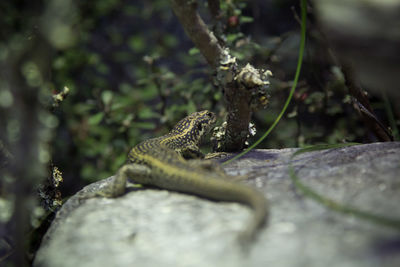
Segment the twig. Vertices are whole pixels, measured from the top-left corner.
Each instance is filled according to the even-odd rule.
[[[196,1],[180,0],[170,0],[174,12],[178,18],[184,29],[186,33],[200,51],[210,65],[214,66],[218,65],[219,59],[222,53],[222,49],[213,33],[208,30],[208,28],[200,16],[197,12],[197,5]]]
[[[356,80],[352,69],[350,65],[342,64],[342,71],[344,75],[345,79],[345,83],[349,90],[350,95],[352,96],[355,107],[359,112],[363,120],[366,125],[376,136],[380,141],[393,141],[393,136],[389,131],[379,120],[375,114],[371,106],[367,97],[363,91],[361,87]]]

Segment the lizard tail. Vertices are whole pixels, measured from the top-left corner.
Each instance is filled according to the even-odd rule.
[[[245,194],[246,198],[241,202],[249,206],[253,209],[253,216],[251,220],[246,229],[239,234],[238,238],[240,243],[244,248],[248,248],[251,243],[256,239],[260,232],[266,225],[268,223],[269,215],[269,207],[268,203],[266,199],[262,193],[252,188],[243,186],[243,189],[250,192]]]

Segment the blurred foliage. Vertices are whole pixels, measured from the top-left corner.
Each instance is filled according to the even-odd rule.
[[[68,1],[63,7],[60,0],[42,2],[49,7],[39,21],[60,27],[42,27],[57,50],[53,58],[49,88],[57,95],[66,85],[70,90],[70,95],[54,111],[58,125],[52,145],[52,162],[62,170],[64,178],[64,192],[71,194],[84,184],[110,176],[124,163],[129,148],[145,139],[161,135],[167,132],[177,120],[196,110],[209,109],[217,112],[222,120],[224,113],[223,93],[216,91],[212,84],[212,73],[197,50],[188,39],[170,9],[167,1],[161,0],[150,1],[122,0]],[[322,35],[311,26],[308,33],[307,52],[300,82],[289,111],[278,127],[260,147],[289,147],[320,143],[336,143],[344,140],[361,142],[373,140],[352,109],[340,71],[331,58],[327,47],[323,45]],[[282,107],[290,87],[296,64],[299,39],[299,26],[296,21],[296,11],[290,8],[298,5],[298,1],[254,1],[232,0],[221,2],[223,33],[220,37],[242,64],[250,62],[257,67],[272,70],[271,103],[268,109],[255,113],[254,118],[258,131],[256,138],[271,124]],[[23,23],[29,28],[38,25],[34,17],[29,17],[21,23],[18,6],[8,2],[2,2],[1,7],[5,11],[0,23],[2,27],[2,47],[6,41],[16,46],[22,44],[17,41],[27,37],[17,33]],[[378,113],[385,122],[384,104],[379,96],[372,96],[373,103],[378,109]],[[61,6],[65,11],[57,18],[48,15]],[[207,18],[207,1],[200,1],[201,13]],[[6,106],[7,91],[2,89],[0,104]]]
[[[79,41],[74,47],[58,53],[53,62],[53,73],[55,88],[60,88],[65,85],[71,89],[70,95],[57,112],[62,123],[55,144],[54,162],[65,162],[65,155],[74,160],[68,160],[66,165],[59,165],[67,175],[73,171],[75,181],[80,176],[86,183],[112,175],[124,163],[129,148],[142,140],[166,133],[179,118],[199,109],[215,109],[221,98],[221,93],[214,92],[201,55],[194,55],[187,53],[192,46],[188,40],[184,40],[184,35],[170,9],[167,1],[110,1],[102,0],[89,4],[79,4],[80,20],[76,35],[80,36]]]

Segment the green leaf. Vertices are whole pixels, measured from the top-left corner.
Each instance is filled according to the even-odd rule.
[[[97,71],[98,71],[102,74],[107,74],[109,73],[109,69],[108,65],[104,64],[105,63],[101,63],[96,66]]]
[[[163,39],[166,45],[167,46],[171,48],[176,47],[178,43],[178,42],[177,38],[173,35],[169,34],[166,34]]]
[[[126,155],[123,153],[120,154],[120,155],[115,158],[114,159],[111,164],[112,167],[111,168],[116,171],[116,170],[124,164],[126,160]]]
[[[143,37],[139,35],[134,35],[136,36],[131,36],[128,40],[128,44],[131,48],[133,50],[136,52],[142,52],[145,50],[146,46],[145,41]]]
[[[113,92],[108,90],[106,90],[102,92],[101,97],[102,100],[105,106],[106,104],[106,106],[110,105],[111,102],[113,98]]]
[[[132,85],[128,83],[123,82],[119,84],[119,90],[124,93],[126,94],[130,93],[133,89]]]
[[[95,108],[95,106],[93,104],[89,103],[77,103],[73,108],[75,113],[79,115],[87,114],[91,109]]]
[[[195,47],[191,48],[188,52],[189,55],[195,55],[200,53],[199,49]]]
[[[187,105],[187,109],[186,109],[188,114],[190,114],[196,111],[197,108],[196,107],[195,103],[191,100],[190,99]]]
[[[227,36],[227,40],[228,42],[232,42],[236,40],[236,39],[240,37],[240,34],[228,34]]]
[[[134,122],[136,123],[132,123],[132,127],[139,128],[139,129],[152,130],[156,128],[156,127],[155,123],[151,122]]]
[[[94,125],[98,125],[100,123],[104,116],[104,113],[102,112],[100,112],[96,114],[91,116],[88,120],[88,124],[93,126]]]
[[[145,101],[154,99],[158,94],[158,91],[156,85],[152,84],[148,84],[148,86],[142,90],[140,92],[139,90],[140,96],[140,100]]]
[[[92,165],[86,164],[85,166],[84,164],[81,170],[81,176],[87,181],[95,181],[99,178],[97,176],[96,178],[97,172],[97,171]]]
[[[92,53],[87,56],[88,58],[88,64],[95,65],[100,63],[101,59],[99,55],[95,53]]]
[[[154,112],[152,108],[150,107],[148,108],[143,108],[139,110],[138,114],[138,118],[141,119],[145,120],[146,119],[150,119],[158,117],[158,113]]]
[[[214,100],[219,101],[221,100],[222,96],[222,94],[218,91],[219,92],[215,92],[213,96]]]
[[[241,16],[240,19],[240,23],[250,23],[254,21],[255,20],[251,17],[247,16]]]

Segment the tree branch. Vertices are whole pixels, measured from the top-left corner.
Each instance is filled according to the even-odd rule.
[[[205,58],[216,74],[215,81],[216,84],[224,94],[227,105],[227,122],[214,135],[214,149],[218,151],[237,151],[243,149],[249,136],[249,125],[252,112],[257,109],[266,107],[269,98],[265,90],[269,86],[268,77],[272,72],[260,69],[256,69],[248,63],[245,67],[240,67],[236,61],[236,58],[230,55],[228,48],[221,47],[216,37],[208,28],[200,16],[197,11],[197,2],[194,0],[170,0],[172,8],[182,25],[186,33]],[[215,17],[219,10],[219,0],[208,1],[211,14]]]
[[[222,53],[222,49],[213,33],[209,31],[207,26],[197,12],[197,5],[196,1],[180,0],[170,0],[174,12],[178,18],[188,36],[193,42],[200,51],[207,61],[211,66],[216,66],[220,57]]]

